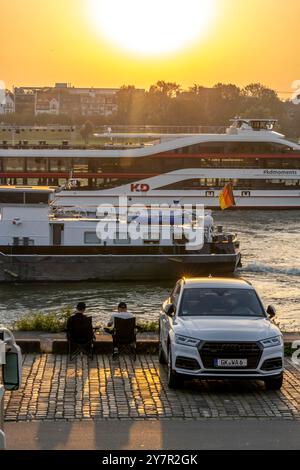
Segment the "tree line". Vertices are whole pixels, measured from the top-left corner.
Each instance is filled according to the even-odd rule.
[[[88,120],[95,126],[119,124],[124,125],[192,126],[224,126],[228,124],[229,120],[236,116],[247,118],[273,118],[279,120],[279,130],[291,137],[300,138],[300,105],[296,105],[289,101],[282,101],[276,92],[260,83],[252,83],[242,88],[232,84],[218,83],[211,88],[195,84],[187,90],[182,89],[181,85],[175,82],[168,82],[160,80],[146,91],[139,90],[133,85],[125,85],[121,87],[116,96],[116,102],[118,106],[118,112],[109,117],[99,116],[89,116]],[[62,115],[57,116],[45,115],[36,116],[20,114],[1,115],[0,121],[8,123],[23,124],[68,124],[83,125],[87,120],[86,116]]]

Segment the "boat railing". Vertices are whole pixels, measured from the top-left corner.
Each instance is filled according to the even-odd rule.
[[[134,133],[141,134],[158,134],[162,135],[167,134],[214,134],[225,133],[228,126],[210,126],[196,125],[184,126],[164,125],[160,126],[154,125],[141,125],[137,126],[129,125],[113,125],[110,127],[104,126],[97,129],[98,134],[130,134]]]
[[[226,134],[226,126],[150,126],[146,125],[140,126],[126,126],[116,125],[108,128],[104,126],[95,129],[93,134],[87,143],[83,142],[79,128],[75,128],[67,131],[64,126],[58,131],[53,134],[52,130],[41,128],[29,128],[29,126],[24,126],[17,129],[13,127],[0,127],[3,136],[0,142],[0,149],[13,149],[17,150],[38,149],[44,150],[55,149],[66,150],[70,149],[85,150],[126,150],[156,145],[162,141],[184,136],[204,134]]]

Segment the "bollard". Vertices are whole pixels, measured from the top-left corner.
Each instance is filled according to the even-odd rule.
[[[1,384],[0,386],[0,430],[3,431],[4,427],[4,388]]]
[[[6,448],[4,429],[4,386],[0,384],[0,450],[2,450]],[[4,346],[5,346],[3,341],[0,341],[0,365],[2,365],[5,361],[5,357],[1,351],[2,351]]]
[[[6,449],[6,441],[4,431],[0,430],[0,450],[2,450]]]
[[[22,379],[22,357],[20,347],[16,344],[15,339],[13,335],[8,329],[4,328],[0,328],[0,339],[4,338],[2,342],[5,344],[5,353],[1,355],[4,356],[4,361],[2,357],[2,377],[4,388],[9,391],[18,390],[20,387]]]
[[[0,381],[1,379],[0,388],[0,449],[6,449],[6,442],[4,430],[4,396],[5,390],[18,390],[21,384],[22,376],[22,355],[19,347],[15,342],[13,334],[7,328],[0,328],[0,364],[1,368]]]

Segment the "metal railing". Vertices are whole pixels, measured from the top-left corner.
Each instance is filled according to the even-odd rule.
[[[150,134],[203,134],[207,133],[210,134],[214,134],[225,133],[228,126],[206,126],[198,125],[184,126],[164,125],[160,126],[154,125],[112,125],[110,126],[102,126],[98,128],[95,132],[99,132],[100,134],[115,133],[122,133],[129,134],[133,133]]]
[[[214,126],[192,125],[183,126],[169,125],[148,125],[108,125],[96,127],[93,132],[102,134],[119,133],[125,133],[132,134],[130,133],[171,134],[183,134],[222,133],[226,131],[226,126]],[[54,132],[58,133],[62,132],[69,133],[80,131],[80,126],[49,125],[41,126],[43,125],[38,126],[6,124],[2,124],[0,127],[1,132],[16,133],[21,135],[25,132],[35,132],[39,133]]]
[[[148,145],[158,143],[163,139],[174,138],[181,135],[218,134],[222,134],[226,133],[226,126],[170,126],[136,125],[121,125],[101,126],[94,129],[93,133],[89,137],[86,143],[80,133],[80,127],[76,126],[28,126],[0,125],[0,149],[28,149],[32,148],[41,149],[83,149],[105,149],[110,147],[131,148],[135,146]]]

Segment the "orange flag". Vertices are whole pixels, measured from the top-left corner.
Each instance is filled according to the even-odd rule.
[[[235,200],[233,193],[233,190],[232,183],[228,183],[221,192],[219,197],[220,205],[221,209],[224,210],[231,207],[236,205]]]

